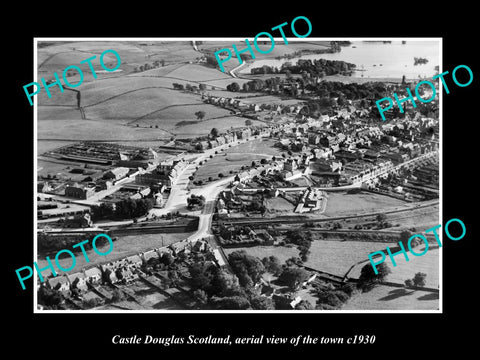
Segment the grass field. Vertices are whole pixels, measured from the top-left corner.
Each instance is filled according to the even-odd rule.
[[[267,209],[267,213],[273,214],[278,213],[292,213],[295,207],[293,204],[282,197],[278,196],[280,197],[266,198],[265,201],[265,205]]]
[[[379,210],[383,208],[387,208],[404,205],[405,201],[379,194],[375,194],[367,192],[363,192],[355,194],[348,194],[345,192],[328,192],[329,198],[324,216],[337,216],[349,214],[354,214],[359,212],[363,212]]]
[[[315,240],[312,243],[308,260],[305,264],[310,267],[337,275],[344,276],[351,266],[360,261],[368,260],[368,256],[371,252],[384,249],[388,246],[394,246],[396,243],[387,243],[373,242],[355,241]],[[356,277],[355,275],[349,274],[350,277]]]
[[[435,310],[439,309],[439,294],[434,292],[406,289],[381,285],[368,292],[355,295],[342,306],[341,310]]]
[[[264,158],[269,159],[274,155],[279,156],[281,153],[279,149],[273,147],[274,142],[269,139],[257,139],[239,145],[226,150],[226,156],[222,154],[216,156],[211,159],[208,159],[207,163],[201,166],[194,176],[196,180],[202,179],[203,180],[211,176],[211,177],[216,178],[220,172],[225,175],[229,174],[230,171],[237,172],[241,171],[241,167],[245,165],[250,166],[253,160],[258,161]]]
[[[274,246],[256,246],[254,247],[244,247],[225,249],[224,250],[227,255],[235,251],[245,250],[247,254],[263,259],[264,257],[273,256],[277,257],[282,265],[288,259],[295,256],[298,256],[298,251],[296,247]]]
[[[79,121],[67,120],[44,120],[38,122],[37,130],[39,139],[47,139],[52,140],[65,139],[74,141],[91,140],[122,141],[121,140],[131,141],[140,140],[151,140],[171,137],[171,134],[160,129],[126,127],[124,121],[106,121],[84,120]],[[38,141],[39,145],[44,146],[43,142]]]

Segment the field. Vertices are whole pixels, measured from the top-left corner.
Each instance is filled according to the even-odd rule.
[[[106,121],[84,120],[80,121],[64,120],[44,120],[37,123],[38,139],[55,140],[67,140],[76,141],[89,140],[120,141],[151,140],[167,138],[171,137],[171,134],[163,130],[159,129],[142,128],[128,127],[124,125],[124,121]]]
[[[266,198],[265,199],[265,205],[267,209],[267,214],[287,213],[291,213],[293,212],[295,207],[293,204],[282,197],[278,196],[280,197]]]
[[[252,93],[230,92],[225,90],[226,86],[234,81],[241,85],[250,79],[233,78],[217,69],[194,63],[203,54],[194,50],[189,41],[180,42],[122,41],[118,42],[94,41],[83,42],[59,42],[49,46],[40,46],[38,52],[38,68],[39,78],[53,79],[53,73],[57,72],[60,77],[64,68],[71,65],[79,65],[84,75],[83,82],[72,91],[66,88],[62,92],[58,86],[50,87],[51,98],[44,90],[34,97],[38,104],[38,133],[40,139],[56,140],[60,139],[65,140],[77,139],[84,140],[151,140],[169,137],[174,134],[184,137],[207,135],[213,126],[222,131],[244,125],[244,120],[232,116],[228,110],[203,103],[200,95],[173,89],[173,83],[197,85],[202,83],[207,85],[206,93],[218,96],[242,98],[245,103],[268,104],[286,103],[280,98],[275,96],[256,96]],[[122,61],[119,71],[112,73],[98,73],[95,79],[86,63],[80,66],[79,62],[95,55],[99,56],[105,49],[113,49],[119,53]],[[139,66],[161,60],[166,61],[164,66],[141,72],[133,70]],[[72,85],[80,82],[80,76],[72,69],[68,80]],[[82,120],[80,112],[77,108],[77,91],[81,92],[80,101],[87,120]],[[196,122],[195,111],[206,111],[205,122]],[[109,53],[105,58],[105,63],[115,65],[116,57]],[[292,44],[287,51],[294,51],[298,46],[310,47],[306,44],[300,45]],[[94,59],[93,66],[96,71],[103,69]],[[135,125],[135,129],[123,126],[128,123]],[[215,42],[208,42],[204,47],[213,46]],[[295,99],[287,103],[298,103]],[[213,85],[217,89],[211,91]]]
[[[254,160],[258,161],[264,158],[269,159],[274,155],[279,156],[281,153],[279,149],[273,147],[274,142],[269,139],[257,139],[239,145],[226,150],[226,155],[221,154],[216,156],[211,159],[208,159],[207,163],[200,167],[198,171],[195,174],[195,179],[205,179],[211,176],[212,177],[216,178],[220,172],[226,175],[232,171],[235,173],[241,171],[241,167],[245,165],[250,165]]]
[[[435,310],[439,309],[439,294],[434,292],[417,290],[412,290],[401,288],[381,285],[376,287],[371,291],[353,296],[347,303],[342,306],[341,310]]]
[[[436,288],[439,286],[439,279],[440,275],[439,270],[439,262],[440,256],[438,248],[436,249],[429,249],[425,255],[421,256],[415,256],[408,252],[408,263],[403,255],[395,256],[396,267],[394,268],[390,258],[385,259],[385,263],[389,266],[392,271],[386,278],[387,281],[396,283],[403,284],[406,279],[412,278],[418,272],[422,272],[427,274],[427,287]],[[358,278],[360,274],[361,266],[358,266],[353,269],[349,276],[351,277]],[[421,253],[425,247],[420,246],[414,250],[418,253]]]
[[[324,215],[329,216],[338,216],[350,214],[355,214],[361,212],[371,212],[387,208],[404,205],[407,202],[383,195],[366,192],[363,192],[355,194],[348,194],[345,192],[328,192],[329,197],[326,209]]]
[[[274,246],[256,246],[254,247],[244,247],[224,249],[224,250],[227,255],[235,251],[245,250],[247,254],[254,256],[262,260],[264,257],[273,256],[277,257],[282,265],[288,259],[292,257],[298,256],[298,251],[296,247]]]
[[[308,261],[304,264],[310,267],[340,276],[344,276],[351,266],[360,261],[368,260],[368,256],[371,252],[384,249],[388,246],[394,246],[396,243],[367,242],[366,241],[316,240],[312,242],[310,250],[311,253],[308,257]],[[356,277],[357,274],[350,273],[348,277]]]

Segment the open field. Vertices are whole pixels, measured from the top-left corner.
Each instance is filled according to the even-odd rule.
[[[379,285],[367,293],[357,294],[350,299],[342,306],[341,310],[435,310],[439,309],[439,294],[434,292],[408,289],[388,286],[383,285]]]
[[[205,116],[203,120],[207,120],[213,118],[221,117],[230,115],[230,111],[223,108],[214,106],[209,104],[199,103],[175,105],[165,107],[131,123],[138,124],[155,124],[160,126],[158,127],[166,128],[165,121],[177,121],[173,124],[173,127],[178,126],[177,123],[184,121],[197,121],[196,112],[201,111],[205,112]]]
[[[437,288],[439,285],[439,265],[440,257],[439,248],[434,249],[430,249],[422,256],[415,256],[408,252],[409,261],[407,262],[404,256],[400,254],[394,257],[396,263],[396,267],[394,267],[389,257],[386,258],[385,262],[393,272],[387,276],[386,281],[403,284],[406,279],[412,278],[418,272],[422,272],[427,274],[426,282],[426,287]],[[348,277],[359,278],[362,265],[355,267],[349,275]],[[424,246],[415,247],[415,252],[420,253],[424,250]],[[387,244],[382,249],[389,245]]]
[[[296,247],[276,246],[256,246],[254,247],[244,247],[224,249],[224,250],[227,255],[235,251],[245,250],[247,254],[263,259],[265,257],[273,256],[277,257],[282,265],[288,259],[292,257],[298,256],[298,251]]]
[[[264,202],[267,209],[267,214],[286,213],[291,213],[294,211],[295,207],[293,204],[282,197],[278,195],[278,197],[269,198],[265,198]]]
[[[367,192],[362,192],[355,194],[348,194],[345,192],[328,192],[329,199],[327,205],[324,215],[329,216],[338,216],[350,214],[355,214],[361,212],[369,212],[382,209],[383,208],[389,208],[406,204],[405,201],[379,194],[375,194]]]
[[[279,156],[281,153],[279,149],[273,147],[274,142],[270,139],[257,139],[233,147],[226,150],[226,155],[222,154],[216,156],[211,159],[208,159],[207,163],[201,166],[195,174],[195,179],[205,179],[211,176],[216,178],[220,172],[225,175],[229,174],[230,171],[237,172],[241,171],[241,167],[245,165],[250,166],[253,160],[258,161],[264,158],[269,159],[274,155]]]
[[[311,252],[305,265],[313,268],[331,273],[340,276],[344,276],[351,266],[360,261],[368,260],[368,256],[371,252],[384,249],[388,246],[395,246],[395,243],[387,243],[360,241],[323,240],[313,240],[310,250]],[[348,277],[357,277],[350,273]]]
[[[160,129],[141,128],[129,127],[124,125],[124,121],[106,121],[84,120],[80,121],[64,120],[43,120],[38,122],[38,138],[52,140],[93,141],[97,140],[114,141],[119,141],[124,140],[128,141],[139,140],[151,140],[169,138],[171,134]],[[39,144],[43,142],[39,141]]]

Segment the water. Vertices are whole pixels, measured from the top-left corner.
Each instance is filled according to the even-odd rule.
[[[406,44],[402,44],[401,41],[392,41],[391,43],[375,42],[355,41],[349,46],[342,46],[341,52],[330,54],[317,54],[305,55],[298,58],[277,60],[275,59],[268,59],[262,60],[259,55],[253,64],[249,64],[240,70],[240,73],[250,73],[250,69],[256,67],[260,67],[264,65],[272,66],[280,68],[283,63],[288,62],[295,64],[298,59],[314,59],[341,60],[352,63],[357,64],[357,70],[366,70],[364,71],[354,71],[353,76],[362,76],[366,78],[400,78],[404,75],[409,79],[419,78],[418,76],[430,78],[436,73],[435,66],[439,65],[440,56],[439,41],[433,40],[425,40],[419,41],[407,40]],[[419,57],[428,59],[428,64],[414,65],[414,57]]]

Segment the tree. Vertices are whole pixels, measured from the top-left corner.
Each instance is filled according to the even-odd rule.
[[[212,128],[210,134],[213,137],[218,137],[219,133],[218,129],[216,128]]]
[[[198,289],[194,291],[193,294],[194,299],[202,305],[206,305],[208,301],[208,297],[207,293],[203,290],[202,289]]]
[[[299,285],[308,279],[309,275],[307,271],[301,268],[287,267],[282,273],[278,279],[279,283],[288,286],[292,291],[297,289]]]
[[[376,216],[376,220],[378,223],[382,223],[385,222],[387,218],[386,214],[385,214],[381,213],[383,214],[379,214]]]
[[[315,308],[308,300],[304,300],[304,299],[300,301],[295,307],[296,310],[314,310]]]
[[[275,305],[272,299],[264,296],[259,295],[255,295],[250,298],[250,303],[253,309],[256,310],[275,310]]]
[[[377,283],[382,282],[391,271],[389,267],[386,263],[381,263],[380,265],[376,266],[377,274],[375,272],[372,265],[370,263],[362,266],[361,273],[359,279],[360,287],[367,291],[374,287]]]
[[[399,239],[402,244],[403,244],[405,248],[407,248],[408,240],[412,235],[411,231],[405,230],[400,233],[400,239]]]
[[[198,111],[195,113],[195,117],[196,116],[198,120],[202,120],[205,116],[205,112],[203,111]]]
[[[246,127],[247,126],[251,126],[252,125],[252,121],[249,119],[248,118],[245,122]]]
[[[231,252],[228,257],[228,261],[231,266],[233,271],[237,276],[241,285],[245,287],[252,286],[260,280],[261,276],[265,271],[265,268],[262,262],[257,258],[253,256],[249,255],[243,250]]]
[[[249,309],[251,307],[250,303],[247,298],[246,298],[242,296],[233,296],[229,297],[225,297],[218,299],[216,299],[215,304],[218,309],[222,309],[241,310]]]
[[[229,91],[236,92],[240,90],[240,87],[238,83],[234,82],[228,85],[227,86],[227,90]]]
[[[276,276],[280,275],[283,270],[283,268],[278,258],[272,255],[273,256],[265,257],[262,260],[263,265],[264,263],[265,270]]]
[[[417,272],[412,280],[414,286],[420,287],[424,287],[426,284],[426,280],[427,274],[421,272]]]
[[[212,287],[212,291],[215,295],[220,296],[229,296],[237,294],[240,290],[239,280],[237,276],[228,272],[228,271],[221,269],[220,268],[214,276],[211,283]]]
[[[210,288],[211,282],[213,278],[213,274],[211,270],[212,266],[207,265],[204,263],[194,263],[189,267],[190,281],[193,288],[198,289],[207,290]]]
[[[168,252],[164,252],[166,253],[163,253],[160,259],[160,262],[168,266],[169,265],[171,265],[175,260],[173,256]]]
[[[201,91],[205,91],[206,89],[206,85],[202,83],[199,84],[199,88]]]

